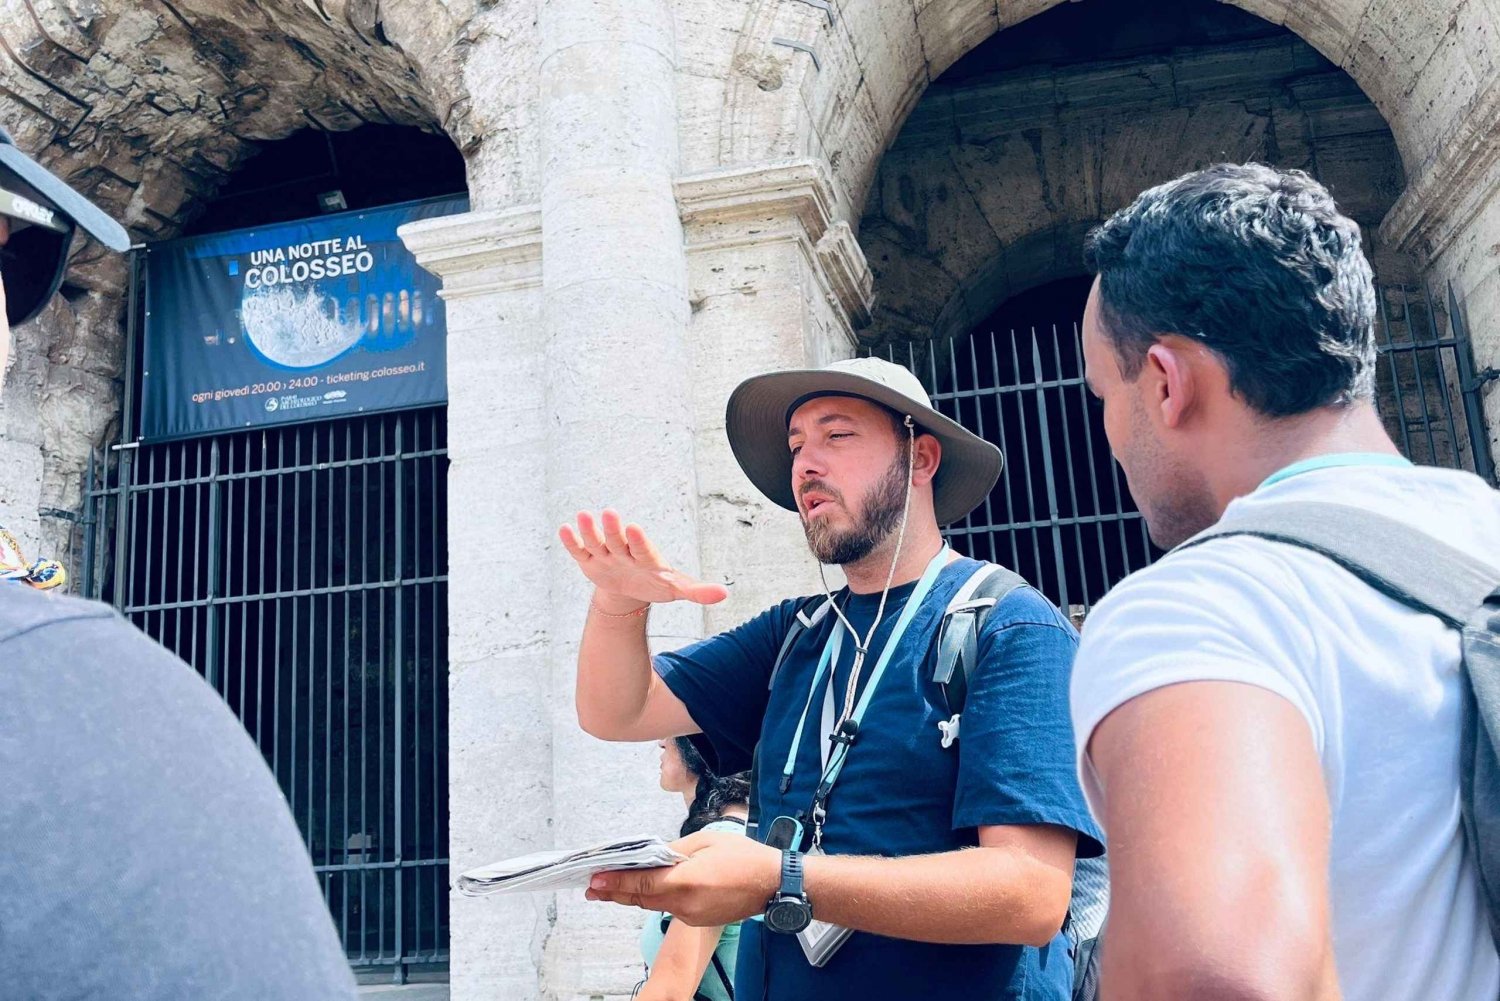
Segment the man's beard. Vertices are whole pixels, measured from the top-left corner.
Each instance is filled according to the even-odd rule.
[[[897,530],[905,509],[908,478],[906,457],[899,454],[882,479],[867,492],[861,506],[863,513],[862,520],[852,528],[844,530],[832,528],[826,519],[811,521],[803,517],[804,531],[810,550],[821,564],[847,565],[859,562],[871,553]],[[831,493],[826,486],[815,481],[804,485],[804,491],[817,488]],[[842,495],[836,499],[842,504]]]

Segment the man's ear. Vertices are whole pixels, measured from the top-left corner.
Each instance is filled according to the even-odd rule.
[[[1142,377],[1149,380],[1147,403],[1157,414],[1163,426],[1172,429],[1178,429],[1191,413],[1195,405],[1198,389],[1196,374],[1189,355],[1190,346],[1178,343],[1176,337],[1158,341],[1149,348]]]
[[[913,485],[920,486],[931,482],[937,471],[941,458],[941,444],[935,436],[928,434],[919,434],[915,442],[915,453],[913,461],[912,480]]]

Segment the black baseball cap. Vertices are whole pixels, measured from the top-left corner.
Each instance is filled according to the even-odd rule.
[[[5,216],[10,227],[10,238],[0,250],[0,280],[4,287],[7,319],[13,327],[31,319],[43,309],[62,283],[73,235],[79,229],[113,251],[124,252],[130,247],[127,231],[97,207],[14,145],[11,136],[0,126],[0,216]]]

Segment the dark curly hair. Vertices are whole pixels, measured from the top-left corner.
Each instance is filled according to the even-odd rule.
[[[1087,236],[1084,261],[1100,278],[1101,321],[1127,379],[1137,376],[1151,345],[1164,333],[1199,339],[1226,362],[1232,390],[1255,409],[1270,417],[1290,416],[1318,408],[1374,398],[1376,350],[1373,327],[1376,307],[1372,273],[1362,249],[1359,225],[1340,213],[1328,191],[1305,173],[1253,164],[1216,164],[1148,190]]]
[[[674,744],[687,770],[696,780],[696,791],[686,818],[681,826],[679,836],[685,837],[702,829],[707,825],[723,818],[726,809],[731,806],[748,804],[750,792],[748,771],[726,776],[716,776],[689,737],[675,737]]]

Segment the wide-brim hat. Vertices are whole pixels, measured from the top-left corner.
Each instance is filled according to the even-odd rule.
[[[918,377],[902,366],[876,358],[861,358],[837,362],[824,368],[772,372],[746,379],[732,392],[727,407],[727,433],[733,454],[748,477],[770,500],[791,511],[798,510],[792,480],[792,457],[787,441],[788,422],[794,410],[809,399],[822,396],[849,396],[875,402],[901,415],[910,415],[921,432],[936,436],[943,450],[933,485],[935,515],[940,526],[960,520],[985,500],[1003,468],[1001,449],[935,410]]]

